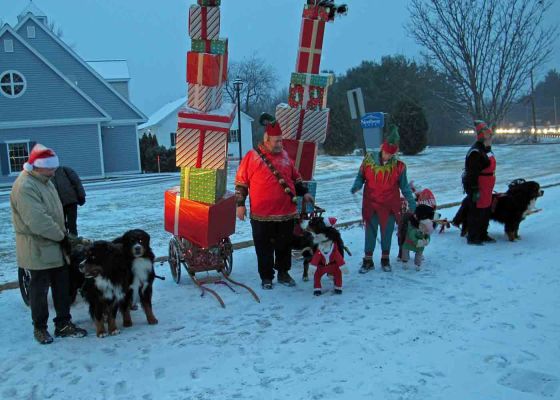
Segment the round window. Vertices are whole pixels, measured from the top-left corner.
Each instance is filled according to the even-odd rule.
[[[26,82],[24,76],[20,73],[16,71],[6,71],[0,75],[0,93],[5,96],[9,98],[15,98],[21,96],[25,92],[26,86]]]

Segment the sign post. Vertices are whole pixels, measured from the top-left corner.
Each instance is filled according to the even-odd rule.
[[[384,112],[372,112],[370,113],[366,113],[360,120],[361,126],[363,130],[364,142],[366,151],[381,147],[382,138],[382,134],[384,125]]]

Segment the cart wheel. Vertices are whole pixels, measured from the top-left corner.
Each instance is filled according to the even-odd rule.
[[[169,246],[169,254],[168,261],[173,279],[177,284],[180,282],[181,274],[181,252],[179,243],[175,237],[170,239]]]
[[[231,274],[233,266],[233,248],[231,242],[229,238],[224,238],[221,244],[222,248],[222,256],[224,264],[222,271],[224,274],[229,276]]]
[[[30,271],[26,269],[22,268],[18,268],[18,279],[20,291],[23,300],[26,305],[29,306],[29,287],[31,276]]]

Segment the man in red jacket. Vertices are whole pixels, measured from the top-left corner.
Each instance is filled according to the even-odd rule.
[[[295,221],[298,216],[296,206],[296,196],[304,196],[304,201],[313,202],[313,198],[309,193],[292,161],[282,147],[282,133],[279,125],[270,114],[263,114],[260,119],[261,123],[266,126],[263,142],[255,149],[249,151],[241,161],[235,180],[237,204],[237,217],[244,221],[246,214],[245,199],[250,195],[250,217],[254,244],[258,262],[258,269],[264,289],[272,289],[272,283],[275,274],[274,269],[278,271],[277,282],[289,286],[295,286],[295,282],[288,273],[291,267],[291,244]]]

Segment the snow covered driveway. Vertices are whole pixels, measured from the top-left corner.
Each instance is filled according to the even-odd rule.
[[[434,237],[427,251],[423,271],[405,270],[394,260],[396,249],[392,250],[393,273],[383,273],[378,269],[364,276],[358,274],[363,234],[358,226],[342,233],[354,256],[348,259],[350,273],[344,276],[344,293],[340,296],[329,293],[314,298],[311,282],[300,282],[301,266],[292,270],[299,283],[296,288],[276,287],[271,292],[257,289],[262,301],[259,305],[246,293],[232,293],[223,287],[218,287],[228,306],[223,310],[212,297],[200,298],[198,290],[185,280],[178,286],[170,280],[167,264],[157,270],[169,278],[155,283],[154,311],[160,322],[158,326],[148,326],[141,311],[133,312],[134,327],[122,330],[119,336],[97,339],[83,302],[73,308],[74,320],[90,330],[88,338],[55,340],[53,345],[41,346],[33,341],[30,315],[16,290],[0,292],[0,339],[0,398],[11,399],[292,399],[513,399],[560,399],[560,272],[558,254],[560,215],[558,208],[560,188],[547,189],[537,205],[545,210],[529,217],[521,226],[521,242],[507,243],[500,225],[492,225],[490,232],[499,242],[481,247],[468,247],[455,229]],[[235,252],[233,277],[258,289],[259,283],[252,247]],[[452,217],[454,210],[443,210],[444,216]],[[113,223],[108,214],[103,223]],[[324,278],[325,289],[332,285]]]

